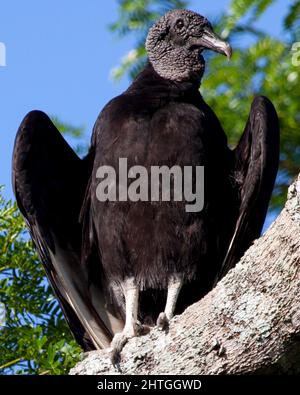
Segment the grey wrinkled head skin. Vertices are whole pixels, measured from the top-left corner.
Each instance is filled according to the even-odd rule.
[[[178,82],[194,80],[200,81],[203,75],[205,67],[205,61],[201,54],[203,50],[208,49],[224,54],[230,59],[232,50],[229,44],[223,41],[215,34],[209,21],[204,17],[192,11],[186,10],[175,10],[169,12],[162,17],[149,31],[146,42],[146,48],[149,60],[155,70],[161,77]]]

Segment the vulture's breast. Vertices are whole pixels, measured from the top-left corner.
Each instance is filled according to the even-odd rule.
[[[150,201],[151,190],[149,190],[149,201],[134,201],[97,203],[99,240],[103,264],[110,276],[118,278],[133,274],[139,281],[142,287],[155,287],[165,286],[170,273],[177,272],[185,273],[186,278],[190,279],[194,276],[200,255],[206,254],[208,225],[206,219],[206,210],[194,213],[186,212],[186,201]],[[141,166],[146,169],[149,175],[149,188],[151,168],[155,166],[180,167],[184,174],[184,167],[205,166],[207,149],[203,121],[204,114],[194,105],[189,103],[171,102],[154,110],[140,104],[135,107],[127,104],[117,110],[111,111],[99,138],[99,149],[96,161],[98,165],[111,165],[119,175],[119,158],[126,158],[128,170],[133,166]]]

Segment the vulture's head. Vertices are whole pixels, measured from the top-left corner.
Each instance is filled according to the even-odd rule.
[[[229,44],[221,40],[214,32],[211,24],[206,18],[194,12],[186,10],[175,10],[169,12],[162,17],[149,31],[146,42],[146,48],[149,60],[155,70],[161,77],[176,81],[196,80],[200,81],[204,71],[205,63],[203,56],[201,55],[203,50],[208,49],[225,55],[230,59],[232,50]]]

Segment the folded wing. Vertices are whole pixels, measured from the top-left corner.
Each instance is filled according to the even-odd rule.
[[[79,215],[90,173],[90,160],[81,160],[73,151],[45,113],[38,111],[32,111],[24,119],[20,126],[16,138],[13,156],[13,186],[18,205],[25,219],[50,283],[58,299],[66,319],[78,343],[86,350],[106,347],[110,344],[113,334],[123,326],[123,321],[107,310],[105,296],[101,288],[101,278],[91,278],[87,266],[81,264],[81,245],[82,239]],[[101,266],[100,260],[97,265]]]
[[[216,281],[223,277],[235,264],[249,247],[254,240],[260,236],[265,219],[269,203],[277,174],[279,161],[279,124],[277,114],[273,105],[267,98],[260,96],[253,101],[249,117],[243,134],[238,145],[233,153],[234,157],[233,172],[235,183],[236,192],[238,196],[237,202],[238,202],[236,222],[226,255],[220,271],[217,276]]]

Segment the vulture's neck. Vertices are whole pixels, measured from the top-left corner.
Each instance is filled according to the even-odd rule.
[[[167,97],[172,100],[182,100],[191,102],[198,101],[201,96],[199,90],[200,85],[199,81],[181,81],[181,82],[169,80],[162,77],[156,72],[149,62],[144,69],[136,78],[128,89],[128,93],[147,93],[148,97],[150,95],[159,97],[162,99]]]

